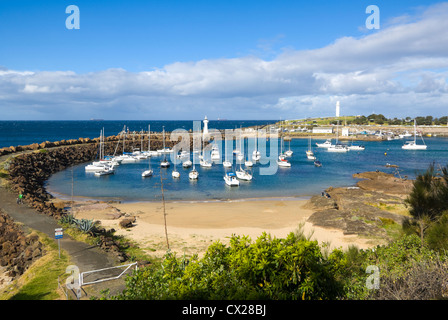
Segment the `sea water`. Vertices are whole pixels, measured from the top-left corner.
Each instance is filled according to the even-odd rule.
[[[223,178],[226,171],[240,168],[234,159],[233,169],[226,169],[220,164],[215,164],[210,168],[201,167],[197,161],[195,166],[199,173],[199,180],[189,181],[188,174],[191,168],[184,169],[179,162],[176,167],[173,162],[169,169],[160,168],[160,162],[164,156],[156,156],[134,163],[120,165],[112,175],[98,177],[91,173],[85,172],[85,164],[74,166],[53,175],[46,183],[47,191],[61,197],[85,197],[91,199],[131,201],[161,201],[163,187],[165,199],[175,201],[206,201],[269,198],[306,198],[320,193],[328,187],[354,186],[358,180],[352,177],[354,173],[377,170],[394,174],[398,177],[413,179],[418,174],[426,170],[430,164],[434,163],[438,166],[448,165],[448,138],[434,137],[425,139],[428,150],[402,150],[403,140],[381,141],[353,141],[366,147],[363,151],[349,151],[345,153],[332,153],[323,148],[316,147],[315,143],[325,140],[312,140],[313,150],[323,167],[315,167],[313,160],[308,160],[305,153],[309,144],[309,139],[294,139],[284,143],[283,151],[290,148],[293,152],[292,158],[288,158],[292,167],[278,167],[273,174],[263,175],[260,168],[267,168],[270,164],[256,164],[250,169],[254,175],[252,181],[241,181],[238,187],[227,187]],[[141,173],[150,167],[154,170],[153,177],[142,178]],[[180,173],[180,179],[172,178],[171,173],[175,167]],[[386,164],[392,164],[400,167],[387,167]],[[348,145],[352,142],[342,142]]]

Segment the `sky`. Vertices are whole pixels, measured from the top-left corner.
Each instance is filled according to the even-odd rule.
[[[443,116],[448,115],[448,2],[413,0],[357,1],[239,0],[216,1],[130,0],[125,1],[59,0],[50,1],[0,0],[0,120],[87,120],[93,118],[112,120],[185,120],[226,118],[230,120],[251,119],[258,120],[334,116],[336,101],[340,101],[342,115],[364,115],[383,113],[386,117]],[[372,12],[365,13],[368,5],[377,5],[379,29],[369,29],[366,24]],[[65,9],[74,4],[79,8],[79,29],[67,29],[66,20],[72,21],[72,12]]]

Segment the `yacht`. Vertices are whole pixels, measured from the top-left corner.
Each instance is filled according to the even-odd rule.
[[[236,174],[232,172],[227,172],[224,177],[225,183],[229,186],[239,186],[239,180],[237,178]]]
[[[285,156],[290,157],[293,155],[293,152],[290,147],[291,137],[289,140],[289,148],[286,152],[285,150]]]
[[[316,167],[322,167],[322,163],[320,161],[316,160],[315,159],[314,164]]]
[[[205,167],[209,168],[212,167],[212,163],[204,159],[201,159],[200,161],[200,165],[201,167]]]
[[[252,180],[253,177],[251,173],[244,169],[243,170],[240,166],[240,169],[236,171],[236,175],[238,179],[249,181]]]
[[[198,178],[199,173],[197,172],[195,168],[193,168],[189,173],[189,179],[192,180],[197,180]]]
[[[328,148],[328,152],[348,152],[349,150],[346,146],[338,143]]]
[[[416,139],[417,132],[416,131],[416,122],[414,118],[414,139],[415,140],[406,142],[402,147],[402,149],[409,150],[426,150],[427,148],[427,147],[423,140],[423,138],[422,136],[423,145],[421,145],[417,144]]]
[[[316,143],[316,146],[322,148],[328,148],[334,145],[331,143],[331,139],[327,139],[324,143]]]
[[[365,147],[362,145],[351,145],[347,147],[350,150],[360,151],[365,150]]]
[[[164,154],[164,158],[162,162],[160,164],[162,168],[166,168],[170,167],[170,164],[168,160],[167,162],[166,156],[167,152],[162,153]],[[163,128],[163,150],[166,150],[165,145],[165,135],[164,126]]]
[[[214,142],[212,149],[211,156],[211,160],[213,161],[217,161],[221,159],[220,153],[219,152],[219,148],[217,144],[215,143]]]
[[[187,160],[183,162],[182,165],[183,168],[188,168],[192,166],[192,162],[191,160]]]
[[[95,171],[94,175],[96,176],[100,176],[114,174],[115,172],[115,170],[113,168],[105,166],[102,170]]]
[[[145,170],[142,174],[142,177],[149,177],[153,175],[153,170],[151,169],[147,169],[149,170]]]
[[[308,150],[306,152],[307,158],[310,160],[315,160],[316,158],[312,150],[311,143],[311,137],[309,137],[309,143]]]
[[[291,163],[286,159],[284,155],[281,155],[277,161],[278,166],[283,167],[291,167]]]

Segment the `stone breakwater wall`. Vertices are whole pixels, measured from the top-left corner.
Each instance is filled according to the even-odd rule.
[[[37,235],[32,233],[27,236],[24,232],[14,221],[9,215],[0,211],[0,266],[6,269],[6,275],[13,279],[23,274],[29,267],[32,263],[45,254],[44,248]]]
[[[63,210],[54,206],[51,200],[52,196],[45,190],[45,182],[53,174],[62,170],[69,168],[70,166],[95,160],[98,156],[99,144],[98,139],[82,139],[74,141],[45,142],[38,145],[39,147],[35,149],[35,145],[12,147],[0,149],[2,152],[11,153],[11,148],[15,148],[15,156],[8,160],[9,185],[17,194],[22,193],[24,196],[24,202],[30,205],[40,212],[58,218],[63,214]],[[118,140],[118,136],[114,136],[105,138],[104,148],[105,154],[114,154],[116,150],[119,155],[123,149],[123,144]],[[139,138],[134,141],[125,141],[124,148],[124,152],[130,152],[135,148],[141,148],[141,142]],[[151,150],[163,149],[163,141],[160,139],[151,139]],[[166,147],[171,147],[177,142],[165,141]],[[143,150],[147,149],[147,140],[143,140]],[[32,150],[32,152],[22,152]]]

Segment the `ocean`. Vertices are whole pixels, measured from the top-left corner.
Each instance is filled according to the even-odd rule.
[[[0,121],[0,148],[21,145],[26,145],[48,141],[52,142],[56,141],[83,138],[96,138],[100,136],[100,132],[104,127],[105,136],[117,135],[125,126],[131,131],[139,132],[142,130],[147,131],[149,125],[152,132],[162,132],[163,126],[166,132],[170,132],[176,129],[183,129],[188,130],[193,129],[193,120],[177,121],[163,121],[141,120],[123,121],[119,120],[113,121],[108,121],[89,120],[87,121]],[[277,122],[273,120],[215,120],[209,119],[208,127],[218,129],[233,129],[241,127],[260,126]],[[194,121],[201,121],[202,126],[202,119],[198,119]]]

